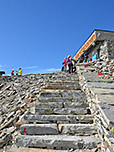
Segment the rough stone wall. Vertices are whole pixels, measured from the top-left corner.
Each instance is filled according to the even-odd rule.
[[[94,68],[95,66],[96,71],[100,71],[99,70],[103,73],[103,76],[101,76],[105,79],[108,79],[106,78],[110,79],[114,79],[114,62],[112,61],[108,61],[100,62],[96,61],[94,62],[93,63]]]
[[[104,61],[106,60],[102,61],[97,60],[93,61],[90,63],[85,63],[85,65],[88,64],[86,65],[91,66],[91,71],[92,69],[93,68],[96,72],[101,71],[103,75],[102,74],[102,78],[107,79],[114,79],[114,61],[113,60],[111,61]]]
[[[15,76],[9,77],[11,76],[6,76],[0,77],[0,148],[10,143],[17,133],[16,130],[19,124],[16,123],[21,119],[21,117],[26,114],[27,114],[28,110],[36,98],[39,96],[39,93],[44,86],[45,88],[46,82],[47,81],[48,81],[52,75],[53,74],[44,74],[46,75],[40,74],[32,74],[30,75],[19,76]],[[33,99],[34,97],[34,100]]]
[[[109,60],[113,60],[114,62],[114,42],[109,41],[108,46],[108,52]]]
[[[102,60],[107,61],[111,60],[109,61],[114,60],[114,42],[108,41],[107,40],[105,41],[104,42],[101,46],[100,48],[101,50],[100,55]]]

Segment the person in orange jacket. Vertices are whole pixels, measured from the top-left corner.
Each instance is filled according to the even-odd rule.
[[[11,72],[11,76],[14,75],[14,68]]]

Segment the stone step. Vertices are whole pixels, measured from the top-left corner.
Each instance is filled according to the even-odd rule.
[[[106,83],[114,83],[114,80],[109,79],[105,79],[97,78],[93,79],[91,76],[90,78],[86,78],[87,82],[93,82]]]
[[[58,123],[56,124],[62,123],[66,124],[67,123],[73,123],[71,124],[75,123],[73,124],[78,123],[93,123],[93,116],[89,115],[25,115],[24,117],[24,121],[25,120],[29,123],[35,123],[33,122],[40,123],[46,123],[44,122],[53,123]]]
[[[55,80],[59,80],[72,81],[78,81],[79,79],[77,75],[69,75],[63,74],[65,75],[57,75],[59,76],[56,75],[52,76],[52,79]]]
[[[92,78],[93,76],[93,80],[95,78],[97,78],[95,79],[100,78],[97,72],[87,72],[82,74],[85,76],[83,77],[88,78]]]
[[[68,81],[64,80],[57,80],[51,79],[50,81],[49,79],[49,84],[79,84],[79,80],[74,80],[76,81],[68,80],[70,81],[66,80]]]
[[[89,87],[92,88],[96,88],[109,89],[114,89],[114,83],[110,83],[96,82],[88,82]]]
[[[74,135],[84,136],[89,135],[90,136],[91,135],[95,135],[97,133],[97,129],[96,129],[95,125],[91,124],[59,124],[58,128],[59,126],[59,132],[60,130],[61,134]]]
[[[69,151],[63,150],[58,150],[48,149],[34,148],[21,148],[13,147],[15,148],[11,148],[8,150],[4,152],[67,152]],[[88,152],[90,151],[85,151],[84,149],[84,152]],[[0,152],[2,152],[1,150]],[[81,150],[80,152],[82,152]]]
[[[95,94],[100,95],[114,95],[114,90],[113,89],[109,89],[95,88],[91,88],[91,89]]]
[[[105,104],[108,104],[114,106],[114,95],[109,95],[111,94],[107,95],[99,95],[99,94],[95,97],[97,97],[97,100]]]
[[[47,103],[50,102],[58,102],[56,103],[61,102],[67,103],[68,101],[70,103],[75,102],[79,102],[76,104],[80,103],[79,104],[83,103],[82,104],[86,103],[86,99],[87,100],[84,94],[84,97],[82,93],[82,97],[81,95],[70,97],[71,96],[67,97],[40,97],[38,98],[38,102],[42,103],[47,102]]]
[[[94,136],[88,136],[84,137],[80,136],[75,136],[59,135],[46,135],[40,136],[36,135],[36,136],[25,135],[21,135],[16,138],[16,145],[20,147],[37,148],[47,148],[61,150],[68,150],[72,148],[73,149],[91,149],[96,148],[99,143],[99,139]]]
[[[56,108],[63,108],[64,105],[63,104],[65,103],[61,102],[37,102],[39,103],[35,103],[35,109],[40,108],[45,108],[49,109]]]
[[[88,104],[89,103],[85,103],[80,101],[81,102],[70,102],[72,103],[68,102],[64,102],[64,108],[85,108],[89,107]]]
[[[84,108],[35,108],[35,113],[39,115],[48,115],[52,114],[63,115],[81,115],[90,114],[90,111],[88,109]]]
[[[70,152],[67,150],[58,150],[50,149],[46,149],[42,148],[44,149],[38,148],[21,148],[13,147],[15,148],[11,148],[5,152]],[[84,150],[86,149],[82,150],[75,150],[75,152],[95,152],[96,148],[89,150]],[[0,152],[2,152],[1,150]],[[71,148],[71,150],[72,150],[72,149]]]
[[[64,89],[71,90],[80,90],[80,87],[79,82],[76,81],[76,84],[75,82],[71,83],[73,82],[70,82],[66,83],[68,82],[62,83],[64,82],[60,83],[61,82],[57,83],[56,84],[53,80],[53,83],[49,83],[45,88],[46,89],[61,89],[66,90]]]
[[[83,100],[81,99],[86,100],[86,96],[85,93],[84,93],[80,90],[69,90],[71,91],[67,90],[52,90],[48,89],[46,90],[42,90],[39,95],[39,100],[45,100],[46,97],[46,99],[49,98],[55,98],[53,99],[60,98],[67,98],[74,99],[78,99],[82,101]]]
[[[73,135],[86,136],[95,135],[97,132],[95,125],[91,124],[58,124],[60,125],[54,124],[25,124],[21,126],[20,129],[20,133],[26,135],[55,135],[62,134]]]
[[[25,124],[20,127],[20,132],[21,134],[30,135],[55,135],[59,134],[59,130],[58,129],[57,124]]]
[[[88,107],[88,103],[80,102],[71,102],[67,101],[69,102],[41,102],[35,103],[35,109],[40,108],[47,108],[51,109],[56,108],[80,108],[78,107],[83,108],[87,108]]]
[[[98,82],[102,83],[100,82],[105,83],[114,83],[114,80],[110,79],[103,79],[103,77],[98,75],[98,73],[94,73],[86,72],[88,73],[83,73],[85,79],[89,82]],[[104,74],[104,73],[103,72],[103,74]]]
[[[77,78],[75,77],[70,77],[60,76],[62,77],[53,78],[53,80],[57,80],[66,81],[71,81],[69,82],[75,81],[79,81],[78,76]]]
[[[61,89],[66,90],[80,90],[80,85],[79,84],[77,85],[71,85],[73,84],[69,85],[63,85],[51,84],[53,85],[48,84],[44,89],[59,89],[63,90]]]

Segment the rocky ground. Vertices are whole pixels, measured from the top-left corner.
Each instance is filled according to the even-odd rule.
[[[44,74],[34,74],[22,76],[4,77],[0,77],[0,107],[1,105],[0,112],[1,113],[0,120],[0,146],[2,151],[12,152],[14,151],[18,152],[19,151],[45,151],[46,147],[48,151],[80,151],[84,152],[94,151],[97,146],[100,142],[97,133],[96,127],[93,121],[93,117],[90,112],[89,106],[85,93],[81,90],[77,74],[69,74],[62,72],[56,72],[58,73]],[[39,149],[34,149],[32,148],[41,148]],[[20,147],[25,147],[24,149]]]
[[[5,146],[4,145],[14,142],[13,140],[16,135],[17,134],[18,134],[17,130],[20,125],[20,124],[17,123],[20,122],[21,117],[28,112],[29,108],[29,105],[34,102],[35,99],[38,98],[38,95],[41,90],[45,85],[46,81],[50,80],[49,79],[49,75],[33,74],[30,75],[26,75],[21,77],[17,76],[10,77],[10,76],[1,77],[0,80],[0,121],[0,146],[1,148]]]
[[[95,61],[87,65],[89,66],[85,68],[85,64],[81,64],[77,65],[77,73],[70,74],[63,72],[59,72],[43,74],[33,74],[21,76],[6,76],[0,77],[0,148],[0,152],[23,152],[29,151],[31,152],[40,151],[69,152],[67,151],[80,152],[95,152],[100,143],[106,152],[113,151],[114,144],[114,140],[113,136],[114,132],[114,116],[113,112],[114,98],[114,71],[113,67],[114,63],[109,61],[105,62],[98,62]],[[103,74],[101,75],[97,74],[99,70]]]

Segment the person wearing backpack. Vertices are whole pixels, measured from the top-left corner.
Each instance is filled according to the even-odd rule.
[[[69,55],[67,59],[68,68],[68,72],[71,73],[73,73],[73,65],[71,56]]]

